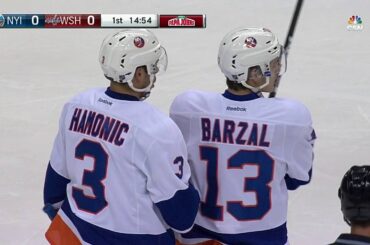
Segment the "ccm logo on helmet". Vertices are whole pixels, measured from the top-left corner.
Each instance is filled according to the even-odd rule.
[[[145,43],[144,39],[138,36],[139,37],[135,37],[133,43],[134,41],[134,45],[139,48],[142,48],[145,44]]]

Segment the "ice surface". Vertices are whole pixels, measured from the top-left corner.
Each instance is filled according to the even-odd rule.
[[[290,243],[299,245],[326,244],[334,240],[338,234],[350,230],[342,220],[337,193],[338,184],[345,171],[353,164],[370,164],[370,21],[370,2],[357,0],[310,0],[305,1],[288,59],[288,71],[282,80],[278,96],[298,99],[307,105],[311,112],[318,137],[312,184],[290,194],[288,222]],[[103,37],[115,30],[75,30],[71,29],[55,30],[21,30],[1,29],[0,34],[0,238],[0,244],[46,244],[44,233],[49,223],[47,216],[41,212],[44,175],[57,127],[59,114],[64,103],[74,94],[92,87],[108,86],[97,61],[98,50]],[[14,0],[0,2],[0,12],[5,13],[107,13],[207,14],[207,29],[159,29],[154,31],[168,51],[169,63],[167,73],[160,77],[149,101],[167,113],[172,99],[180,92],[190,89],[221,91],[225,88],[224,79],[217,66],[216,58],[219,42],[225,33],[238,26],[267,27],[277,33],[280,41],[284,40],[296,1],[290,0],[273,1],[269,0],[228,0],[208,1],[190,0],[184,1],[162,0],[140,1],[97,0],[61,1]],[[347,19],[354,14],[362,16],[364,30],[359,32],[347,31]]]

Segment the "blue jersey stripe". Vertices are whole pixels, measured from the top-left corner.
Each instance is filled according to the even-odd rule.
[[[285,179],[286,185],[289,191],[290,190],[294,190],[298,188],[299,186],[308,184],[311,180],[312,174],[312,168],[311,168],[308,174],[309,174],[309,179],[307,181],[303,181],[298,179],[292,178],[287,174],[285,175]]]
[[[66,187],[70,180],[60,175],[54,170],[49,162],[46,174],[44,188],[44,204],[53,204],[65,200],[66,196]]]
[[[260,98],[260,96],[259,95],[255,93],[251,93],[246,95],[236,95],[232,93],[227,90],[224,90],[226,91],[222,94],[225,98],[236,101],[248,101]]]
[[[200,199],[198,193],[193,186],[189,182],[189,187],[185,190],[181,190],[177,191],[175,195],[169,200],[163,201],[156,203],[156,205],[159,209],[164,219],[169,226],[175,229],[180,231],[184,231],[190,228],[193,224],[198,210]]]

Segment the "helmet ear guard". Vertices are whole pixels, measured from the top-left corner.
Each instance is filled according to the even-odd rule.
[[[224,37],[220,44],[218,55],[218,64],[221,70],[229,80],[239,83],[255,92],[259,91],[270,83],[271,71],[271,67],[270,62],[277,58],[278,58],[281,66],[279,73],[280,76],[286,71],[286,62],[285,53],[282,45],[280,45],[275,35],[270,31],[264,28],[241,28],[230,32]],[[266,78],[266,82],[257,88],[247,84],[249,68],[257,66],[261,69],[262,73]]]
[[[370,166],[353,166],[347,171],[342,180],[340,187],[338,191],[338,196],[341,201],[341,208],[345,221],[350,225],[353,223],[370,223]]]

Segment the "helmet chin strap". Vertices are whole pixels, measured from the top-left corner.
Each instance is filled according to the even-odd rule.
[[[129,87],[134,91],[140,93],[144,93],[144,94],[140,99],[140,100],[144,100],[149,97],[151,89],[152,89],[155,79],[155,75],[151,74],[150,77],[148,86],[147,86],[144,88],[136,88],[133,84],[132,80],[128,82]]]
[[[252,92],[257,93],[259,92],[270,83],[270,78],[268,75],[266,78],[266,82],[260,86],[258,87],[254,87],[248,84],[247,83],[246,81],[242,81],[241,84],[245,87],[251,90]]]

